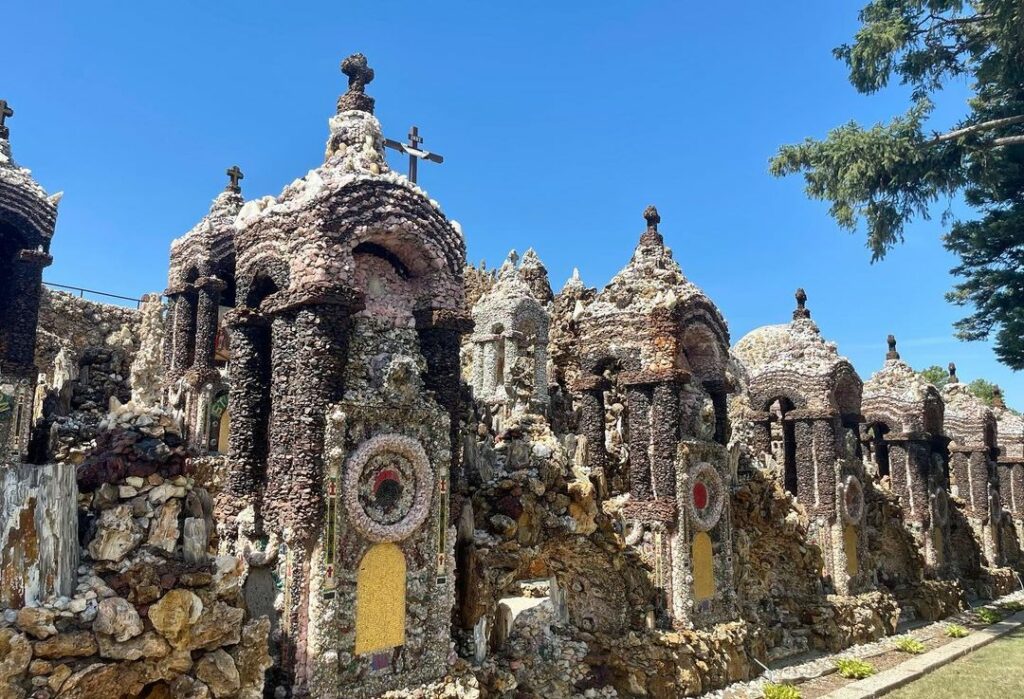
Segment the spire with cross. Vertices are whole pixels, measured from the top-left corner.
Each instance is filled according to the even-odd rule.
[[[355,53],[344,59],[341,63],[341,70],[348,78],[348,91],[338,98],[337,107],[338,113],[352,110],[366,112],[373,115],[375,99],[365,94],[365,88],[375,78],[374,70],[369,67],[366,57],[360,53]]]
[[[384,139],[384,146],[409,155],[409,172],[408,177],[411,182],[416,183],[418,174],[418,160],[422,159],[440,164],[444,162],[443,156],[418,148],[423,143],[423,139],[419,134],[418,127],[413,125],[408,135],[409,142],[404,144],[392,139]]]
[[[14,112],[6,100],[0,98],[0,138],[9,139],[9,129],[5,124],[6,118],[14,116]]]
[[[797,302],[797,307],[793,312],[793,320],[808,319],[812,316],[810,312],[806,307],[807,295],[803,288],[798,288],[795,294],[795,298]]]
[[[948,368],[948,375],[949,373],[948,383],[958,383],[957,370],[955,363],[949,361]]]
[[[240,194],[241,190],[239,182],[240,180],[244,179],[244,175],[237,164],[226,170],[226,173],[229,178],[229,182],[225,188],[225,191]]]

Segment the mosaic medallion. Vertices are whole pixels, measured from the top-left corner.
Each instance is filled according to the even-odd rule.
[[[686,476],[686,483],[688,491],[687,504],[697,528],[705,531],[714,527],[720,519],[724,505],[725,494],[722,480],[716,469],[710,463],[701,462],[692,469]]]
[[[379,542],[399,541],[409,536],[423,523],[429,512],[433,488],[433,473],[422,445],[416,440],[398,434],[382,434],[369,439],[357,448],[350,458],[345,471],[343,487],[346,507],[355,526],[372,541]]]
[[[850,524],[859,524],[863,516],[865,504],[863,488],[859,480],[855,476],[851,475],[845,479],[842,490],[841,507],[841,513],[844,520]]]

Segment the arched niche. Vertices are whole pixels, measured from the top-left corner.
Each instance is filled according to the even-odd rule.
[[[764,410],[770,414],[771,445],[774,459],[782,466],[783,485],[786,491],[794,496],[798,496],[797,455],[795,428],[794,422],[786,416],[795,408],[792,400],[784,396],[780,396],[768,401]]]
[[[406,561],[403,551],[394,543],[383,543],[372,546],[363,557],[357,573],[355,606],[356,614],[355,655],[371,654],[375,654],[401,647],[405,642],[406,594]]]

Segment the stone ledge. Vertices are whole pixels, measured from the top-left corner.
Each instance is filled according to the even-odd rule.
[[[973,632],[967,637],[953,641],[869,678],[864,679],[825,695],[822,699],[869,699],[882,696],[980,648],[1024,625],[1024,612],[1018,612],[987,628]]]

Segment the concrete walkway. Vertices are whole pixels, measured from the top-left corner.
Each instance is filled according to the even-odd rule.
[[[863,680],[858,681],[828,694],[821,699],[869,699],[882,696],[982,647],[1016,629],[1024,624],[1024,612],[1019,612],[982,630],[972,631],[969,636],[954,640],[938,648],[915,657],[895,667]]]

